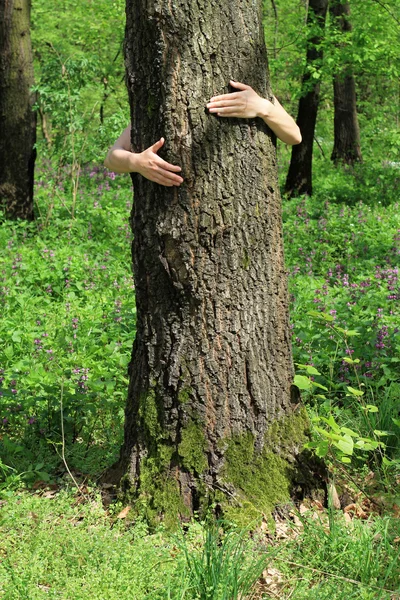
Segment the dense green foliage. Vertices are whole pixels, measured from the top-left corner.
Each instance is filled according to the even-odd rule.
[[[130,119],[123,79],[123,1],[64,0],[60,3],[33,0],[33,37],[35,55],[37,106],[42,120],[35,194],[36,223],[0,222],[0,538],[7,540],[0,550],[0,598],[170,599],[194,598],[222,600],[225,592],[259,568],[241,537],[221,539],[213,528],[212,535],[197,523],[190,526],[184,541],[171,538],[161,529],[151,536],[142,522],[126,528],[115,516],[122,507],[119,503],[104,510],[94,489],[82,505],[71,492],[46,499],[20,492],[23,487],[63,486],[66,464],[77,479],[82,473],[93,478],[116,458],[121,442],[129,360],[135,329],[135,298],[131,274],[129,213],[132,200],[130,177],[116,176],[100,167],[107,147]],[[283,202],[285,247],[291,298],[291,316],[296,378],[314,426],[311,446],[328,461],[333,475],[360,481],[372,468],[384,506],[398,506],[395,487],[400,471],[400,312],[399,113],[399,0],[351,0],[353,32],[339,48],[328,20],[322,71],[323,91],[314,161],[314,197]],[[304,516],[302,534],[277,549],[276,542],[263,553],[281,571],[283,592],[294,600],[397,598],[386,590],[398,589],[398,525],[388,516],[373,516],[370,521],[347,524],[331,511],[329,524]],[[274,92],[295,115],[305,57],[305,1],[274,0],[279,21],[275,22],[273,3],[265,1],[265,25]],[[336,169],[329,161],[333,143],[332,68],[345,54],[353,65],[357,83],[363,163],[352,169]],[[280,177],[284,181],[290,156],[288,148],[278,146]],[[218,578],[210,564],[219,564]]]

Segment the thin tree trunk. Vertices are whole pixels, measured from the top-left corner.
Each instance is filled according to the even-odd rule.
[[[33,97],[31,90],[33,83],[33,67],[30,37],[30,0],[0,0],[0,206],[9,218],[21,218],[30,220],[34,219],[33,206],[33,187],[35,152],[34,146],[36,138],[36,114],[32,111]]]
[[[352,63],[344,61],[335,73],[333,78],[334,96],[334,146],[331,159],[335,164],[342,163],[351,165],[362,160],[360,141],[360,135],[357,112],[356,101],[356,92],[355,81],[351,64]],[[350,20],[350,6],[348,0],[331,0],[330,9],[330,13],[343,35],[352,31],[352,26]]]
[[[229,78],[249,83],[264,97],[270,96],[260,4],[255,11],[253,0],[211,3],[207,0],[183,0],[171,3],[167,0],[128,0],[126,51],[127,79],[132,111],[132,150],[141,151],[164,135],[166,142],[164,158],[181,166],[184,184],[179,188],[164,188],[134,174],[133,255],[137,310],[137,332],[130,368],[130,384],[126,410],[125,439],[119,463],[112,472],[116,478],[124,474],[123,484],[152,516],[163,513],[165,517],[189,515],[210,499],[243,496],[251,518],[273,508],[274,504],[288,497],[294,455],[300,450],[306,423],[295,392],[291,396],[292,370],[286,279],[283,255],[281,214],[274,139],[262,120],[227,120],[206,114],[205,105],[209,97],[226,91]]]
[[[323,52],[321,43],[323,39],[328,5],[328,0],[310,0],[307,18],[307,24],[314,33],[308,42],[307,49],[305,70],[302,81],[302,94],[299,103],[297,122],[302,134],[302,143],[292,147],[291,160],[285,186],[285,191],[291,198],[303,194],[312,195],[312,165],[313,145],[315,129],[320,97],[320,71],[322,64]]]

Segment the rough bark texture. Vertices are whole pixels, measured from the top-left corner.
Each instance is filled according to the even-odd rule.
[[[225,120],[206,114],[205,105],[210,96],[228,91],[227,84],[230,78],[250,84],[264,97],[270,96],[260,5],[252,0],[234,0],[212,3],[207,0],[127,0],[126,74],[132,110],[132,150],[141,151],[163,136],[167,139],[163,157],[181,166],[184,184],[179,188],[163,188],[135,174],[132,225],[134,234],[133,257],[138,322],[130,370],[130,385],[126,411],[125,440],[114,476],[124,475],[124,488],[141,500],[151,514],[188,515],[210,497],[242,494],[260,512],[270,509],[289,494],[289,464],[304,439],[305,419],[291,394],[292,368],[279,190],[277,181],[274,139],[262,120]]]
[[[360,141],[360,134],[357,114],[356,99],[356,86],[351,64],[344,62],[335,73],[333,81],[334,93],[334,146],[331,158],[335,164],[342,163],[351,165],[362,160]],[[347,1],[339,0],[331,0],[330,9],[331,15],[344,35],[352,30],[350,19],[350,6]]]
[[[33,67],[30,37],[30,0],[0,0],[0,206],[9,218],[33,219],[33,183],[35,152],[34,147],[36,136],[36,117],[32,109],[33,97],[30,90],[33,84]]]
[[[322,64],[323,52],[321,44],[323,37],[328,4],[328,0],[310,0],[307,17],[307,24],[310,29],[318,32],[309,39],[306,57],[306,66],[302,81],[302,94],[299,103],[297,122],[302,134],[302,143],[292,147],[291,160],[285,185],[285,191],[291,198],[303,194],[312,195],[312,159],[314,135],[320,96],[320,80],[312,76],[314,72],[319,70]]]

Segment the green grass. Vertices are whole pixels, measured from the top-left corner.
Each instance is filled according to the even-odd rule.
[[[28,491],[37,480],[56,482],[63,490],[65,469],[61,457],[61,420],[64,420],[66,461],[72,471],[95,476],[116,459],[121,441],[127,379],[126,372],[135,330],[135,301],[131,274],[129,217],[131,194],[129,178],[110,178],[101,168],[84,172],[73,218],[68,172],[59,180],[47,164],[38,177],[37,199],[40,216],[35,224],[2,222],[0,229],[2,283],[0,289],[2,319],[0,323],[1,381],[0,412],[0,558],[0,599],[50,598],[164,600],[235,600],[241,579],[250,588],[262,563],[279,571],[279,597],[297,600],[391,599],[399,586],[398,557],[398,523],[388,515],[346,526],[339,513],[332,519],[329,533],[325,524],[305,519],[303,533],[293,541],[265,546],[265,537],[255,543],[243,532],[219,537],[218,531],[193,522],[179,539],[162,529],[150,533],[142,522],[128,523],[115,517],[121,507],[118,503],[107,512],[102,506],[96,487],[82,503],[68,490],[58,492],[52,500]],[[334,417],[338,424],[373,438],[375,430],[387,431],[385,446],[375,453],[355,453],[348,471],[352,475],[373,467],[383,491],[396,502],[394,486],[399,470],[398,414],[399,406],[399,363],[398,306],[398,244],[399,216],[396,202],[373,207],[366,204],[342,205],[317,196],[284,203],[284,227],[290,288],[295,362],[319,369],[314,379],[328,390],[314,389],[303,395],[312,416]],[[277,597],[264,584],[256,586],[257,598]],[[347,385],[365,392],[362,401],[347,393]],[[371,414],[361,408],[368,402],[378,409]],[[322,312],[332,316],[331,322],[319,319]]]
[[[279,572],[280,597],[296,600],[316,599],[392,600],[400,590],[399,553],[399,521],[388,517],[377,517],[345,525],[340,512],[331,517],[329,531],[325,517],[320,523],[313,515],[303,518],[304,532],[291,541],[272,543],[259,534],[252,541],[248,534],[233,530],[223,533],[219,525],[192,523],[179,535],[167,533],[161,528],[150,535],[144,522],[128,523],[116,517],[117,506],[111,515],[106,512],[95,490],[84,501],[71,491],[64,490],[50,498],[26,492],[9,493],[4,497],[0,511],[0,598],[9,600],[49,598],[87,600],[235,600],[241,598],[276,598],[266,585],[253,587],[263,569],[272,568]]]
[[[74,220],[70,217],[71,198],[68,191],[68,178],[56,185],[52,180],[52,171],[48,167],[37,175],[37,201],[41,216],[34,224],[4,222],[0,225],[1,271],[0,303],[2,315],[0,326],[0,383],[2,393],[0,397],[0,457],[6,450],[8,464],[20,470],[27,470],[32,461],[45,461],[51,470],[59,460],[57,454],[61,440],[61,389],[67,451],[72,467],[89,472],[97,472],[110,463],[118,450],[121,437],[124,407],[127,384],[126,371],[135,330],[135,301],[130,259],[130,230],[128,221],[132,195],[128,180],[123,178],[111,179],[101,169],[89,172],[81,178],[84,192],[80,195]]]

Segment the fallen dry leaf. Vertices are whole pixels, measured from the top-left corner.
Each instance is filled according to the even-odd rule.
[[[57,494],[57,490],[46,490],[48,491],[44,491],[42,495],[41,493],[41,497],[49,499],[54,499]]]
[[[122,519],[126,518],[127,515],[131,509],[131,505],[130,507],[129,505],[125,507],[117,516],[118,519]]]
[[[293,518],[294,525],[298,528],[303,528],[303,523],[300,519],[297,514],[293,513],[291,513],[291,517]]]
[[[347,524],[348,524],[352,523],[352,519],[351,515],[347,512],[345,512],[344,515],[344,519],[346,523]]]
[[[366,519],[367,517],[367,513],[358,505],[354,503],[352,504],[347,505],[349,506],[344,507],[343,511],[345,514],[348,513],[352,514],[354,518],[355,517],[362,519]]]
[[[285,539],[289,537],[290,527],[286,522],[279,522],[277,523],[276,524],[275,533],[275,537],[278,539]]]
[[[312,506],[318,510],[320,511],[324,511],[324,507],[322,503],[318,500],[314,500],[313,502],[312,500]]]
[[[334,509],[338,510],[341,508],[341,504],[339,498],[335,485],[331,482],[328,486],[328,494],[330,498],[332,505]]]
[[[32,511],[28,513],[29,517],[33,519],[36,522],[40,521],[39,520],[39,518],[37,514]]]
[[[260,583],[267,587],[268,592],[274,594],[278,594],[281,588],[284,583],[284,578],[282,574],[279,570],[272,567],[268,567],[268,568],[264,570],[260,579]]]
[[[302,515],[308,512],[309,509],[303,504],[300,504],[299,509],[300,514]]]

